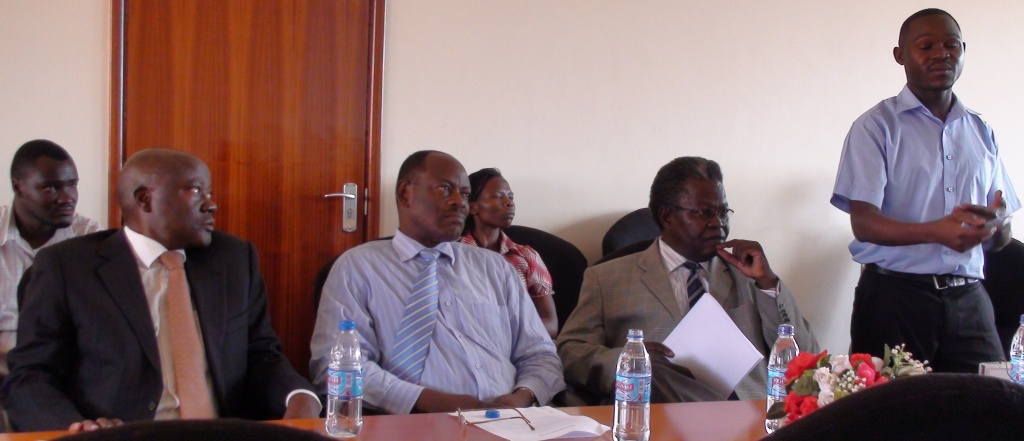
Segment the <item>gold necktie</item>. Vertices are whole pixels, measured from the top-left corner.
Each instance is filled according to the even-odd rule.
[[[167,268],[168,278],[166,302],[175,380],[178,398],[180,403],[180,414],[182,419],[208,419],[216,417],[205,378],[205,366],[200,339],[190,297],[183,264],[184,256],[177,251],[167,251],[160,256],[161,263]]]

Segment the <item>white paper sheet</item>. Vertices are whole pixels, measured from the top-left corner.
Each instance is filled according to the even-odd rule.
[[[573,438],[599,436],[611,429],[586,416],[572,416],[550,406],[522,408],[518,409],[532,423],[536,430],[532,430],[520,419],[501,420],[474,426],[482,429],[502,438],[512,441],[537,441],[562,438]],[[462,413],[470,423],[488,420],[484,415],[485,410]],[[502,418],[517,415],[512,409],[499,409]],[[457,413],[449,413],[454,417]]]
[[[691,310],[684,317],[663,343],[675,352],[675,357],[670,359],[671,362],[690,368],[696,379],[725,395],[729,394],[754,365],[760,361],[763,357],[738,328],[718,302],[710,294],[705,293]]]

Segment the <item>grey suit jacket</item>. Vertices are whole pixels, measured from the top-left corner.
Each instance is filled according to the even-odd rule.
[[[127,421],[152,419],[164,388],[156,336],[136,261],[123,230],[110,230],[68,240],[40,251],[35,260],[21,306],[17,345],[9,354],[11,372],[3,385],[9,419],[17,430],[64,430],[72,422],[100,417],[117,418]],[[205,354],[220,416],[265,419],[280,418],[284,413],[286,396],[295,389],[313,390],[307,379],[298,374],[280,351],[280,342],[272,329],[267,311],[267,295],[252,244],[215,231],[210,246],[186,250],[185,269],[205,348]]]
[[[566,382],[577,389],[609,398],[613,392],[617,359],[625,343],[628,329],[643,329],[645,341],[663,341],[683,318],[658,247],[660,241],[656,240],[647,250],[592,267],[586,271],[578,304],[558,337],[558,351],[564,365]],[[777,329],[785,314],[794,325],[796,339],[802,351],[820,351],[806,320],[801,317],[796,304],[787,287],[783,283],[776,300],[759,291],[752,279],[746,277],[716,256],[711,265],[709,285],[711,294],[722,306],[740,330],[765,357],[737,386],[735,391],[740,399],[762,399],[766,398],[767,356],[777,337]]]

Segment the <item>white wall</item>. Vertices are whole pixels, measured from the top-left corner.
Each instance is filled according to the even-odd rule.
[[[730,204],[736,210],[731,237],[761,240],[773,267],[796,293],[821,342],[832,351],[847,352],[852,291],[859,271],[845,248],[852,237],[847,216],[828,204],[844,136],[855,118],[877,102],[899,92],[905,77],[891,55],[902,19],[921,8],[936,6],[950,11],[960,22],[968,45],[965,73],[955,89],[967,105],[979,111],[995,127],[1009,172],[1024,191],[1024,126],[1013,120],[1024,94],[1014,76],[1024,68],[1024,51],[1013,50],[1024,38],[1024,32],[1016,19],[1024,14],[1024,2],[1004,0],[949,2],[871,0],[854,2],[724,0],[712,2],[669,0],[388,0],[385,61],[382,181],[384,185],[382,234],[390,234],[397,224],[392,193],[398,166],[410,152],[427,148],[445,150],[460,159],[469,171],[497,165],[511,182],[518,203],[516,223],[546,229],[576,244],[592,262],[599,257],[601,237],[612,222],[627,212],[646,205],[650,183],[657,169],[675,156],[698,155],[717,160],[723,166]]]
[[[0,205],[9,205],[13,197],[9,179],[9,167],[15,151],[26,141],[41,138],[50,139],[66,148],[75,160],[80,178],[78,212],[106,224],[108,166],[111,27],[110,1],[100,0],[0,0],[0,173],[4,178],[0,190]]]
[[[1024,125],[1014,122],[1015,104],[1024,101],[1016,76],[1024,67],[1024,52],[1015,49],[1024,37],[1016,18],[1024,15],[1024,3],[1007,0],[926,3],[921,1],[822,2],[813,0],[685,2],[681,0],[388,0],[384,89],[382,233],[390,234],[397,225],[392,186],[400,162],[415,149],[434,148],[454,153],[469,170],[498,165],[509,178],[519,201],[517,223],[549,230],[575,243],[593,261],[599,257],[600,240],[609,225],[623,214],[646,204],[650,182],[657,168],[678,155],[701,155],[722,163],[731,206],[737,210],[731,237],[756,239],[763,243],[774,269],[791,285],[823,344],[834,353],[847,351],[850,307],[858,269],[845,250],[851,235],[847,217],[828,204],[843,138],[853,120],[876,102],[897,93],[903,85],[902,69],[890,57],[900,23],[908,14],[928,6],[944,7],[959,19],[968,45],[965,74],[955,89],[969,106],[982,112],[996,129],[1010,173],[1024,192]],[[107,0],[0,0],[0,162],[5,170],[13,151],[26,140],[45,136],[69,148],[78,163],[81,182],[80,212],[105,222],[109,109],[110,13]],[[9,185],[0,186],[0,204],[11,200]]]

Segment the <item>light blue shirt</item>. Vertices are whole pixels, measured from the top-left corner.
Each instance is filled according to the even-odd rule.
[[[514,269],[497,253],[486,249],[447,242],[435,246],[443,254],[438,261],[439,309],[421,380],[416,384],[403,381],[383,368],[392,351],[410,290],[426,263],[415,257],[425,247],[399,231],[391,241],[372,241],[345,252],[334,265],[324,287],[311,346],[311,375],[319,391],[326,392],[326,370],[329,363],[328,352],[334,341],[340,320],[355,321],[364,358],[363,373],[364,399],[368,404],[393,414],[409,413],[424,388],[455,394],[467,394],[488,402],[521,386],[529,388],[543,405],[565,387],[561,364],[554,345],[544,328],[523,284]]]
[[[960,204],[990,205],[997,190],[1002,190],[1008,213],[1015,211],[1021,206],[1000,158],[993,131],[976,113],[964,107],[956,97],[945,123],[935,117],[908,88],[904,87],[899,95],[882,101],[855,121],[846,139],[831,201],[834,206],[849,214],[851,200],[867,202],[878,207],[883,215],[902,222],[919,223],[933,221],[949,214]],[[920,274],[953,274],[976,278],[983,278],[984,255],[980,245],[962,253],[938,244],[923,244],[904,246],[883,246],[854,240],[849,247],[854,260],[862,264],[874,263],[890,270]]]

